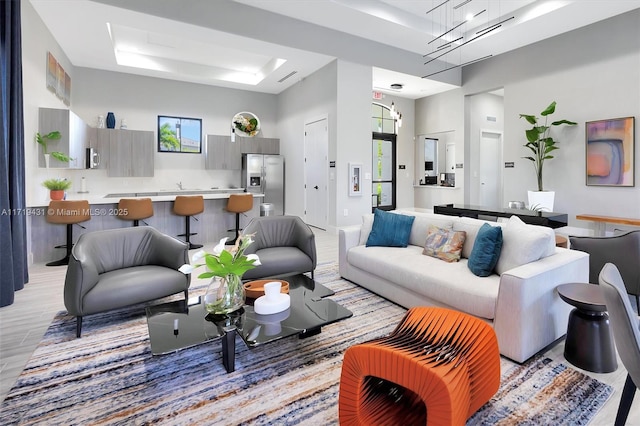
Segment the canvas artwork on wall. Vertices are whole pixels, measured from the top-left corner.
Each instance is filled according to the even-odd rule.
[[[619,118],[586,122],[586,184],[592,186],[617,186],[634,187],[634,152],[635,148],[634,131],[634,117]]]

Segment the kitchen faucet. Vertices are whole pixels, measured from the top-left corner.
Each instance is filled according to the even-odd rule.
[[[178,189],[182,190],[184,189],[182,183],[183,182],[179,182],[175,184],[180,188]]]

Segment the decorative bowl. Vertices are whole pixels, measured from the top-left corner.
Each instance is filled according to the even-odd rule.
[[[281,293],[285,294],[289,294],[289,284],[287,281],[274,279],[266,279],[262,280],[257,280],[248,282],[244,284],[244,286],[246,297],[256,299],[264,295],[264,285],[270,282],[276,281],[281,283]]]

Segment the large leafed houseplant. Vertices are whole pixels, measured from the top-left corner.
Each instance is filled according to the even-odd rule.
[[[555,158],[552,154],[555,150],[559,149],[558,142],[549,134],[553,126],[568,125],[572,126],[578,123],[564,119],[555,121],[548,123],[549,117],[555,112],[556,102],[554,101],[539,114],[544,118],[544,123],[540,123],[541,119],[534,115],[520,114],[520,118],[523,118],[533,126],[525,131],[527,142],[524,146],[530,150],[533,155],[522,157],[533,162],[537,180],[538,189],[539,193],[544,191],[543,180],[543,168],[545,161]],[[530,207],[536,207],[545,210],[552,210],[553,200],[551,197],[551,206],[534,206],[530,200]]]

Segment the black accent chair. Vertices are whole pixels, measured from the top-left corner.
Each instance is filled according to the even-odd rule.
[[[599,279],[598,275],[606,263],[613,263],[618,269],[623,279],[627,293],[635,296],[636,306],[640,313],[640,229],[623,234],[609,237],[586,237],[570,236],[570,248],[589,253],[589,282],[593,284],[597,284]]]
[[[614,425],[621,426],[625,424],[631,407],[636,390],[640,385],[640,325],[637,317],[631,306],[622,277],[615,265],[607,263],[599,274],[599,283],[602,288],[613,331],[615,343],[620,358],[628,373],[623,390]]]
[[[245,254],[257,254],[262,264],[244,273],[242,279],[257,279],[286,274],[311,272],[311,278],[314,278],[314,272],[317,262],[315,236],[309,226],[300,218],[296,216],[266,216],[253,218],[243,231],[245,235],[255,233],[254,242],[245,250]]]
[[[181,292],[188,300],[188,289],[190,285],[190,275],[186,275],[178,271],[179,266],[189,263],[187,244],[147,226],[132,227],[91,232],[81,235],[73,247],[66,275],[64,290],[64,301],[67,312],[77,317],[76,337],[81,337],[82,321],[84,316],[153,300]]]

